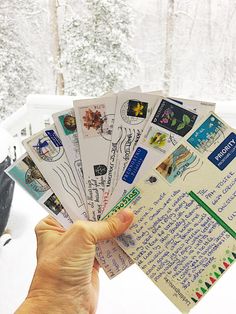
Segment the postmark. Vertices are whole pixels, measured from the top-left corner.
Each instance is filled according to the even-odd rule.
[[[60,140],[54,130],[48,130],[44,132],[43,132],[38,136],[32,140],[31,140],[29,144],[30,144],[32,148],[36,153],[39,158],[39,160],[43,160],[49,162],[53,162],[58,161],[62,157],[64,153],[64,149]]]
[[[199,160],[197,156],[186,147],[182,144],[173,152],[159,165],[158,165],[156,169],[159,174],[163,177],[170,183],[174,182],[177,178],[182,177],[188,173],[186,173],[190,168],[194,169],[198,167]]]
[[[72,112],[59,116],[58,118],[63,129],[65,135],[70,135],[75,133],[76,131],[76,121],[75,117],[72,113]]]
[[[163,99],[160,104],[152,120],[152,123],[172,132],[182,137],[186,135],[192,128],[198,116],[197,114],[190,111]]]
[[[102,127],[100,131],[100,136],[104,139],[108,141],[111,141],[112,137],[112,133],[115,119],[115,115],[113,114],[108,114],[103,117],[104,122]]]
[[[147,102],[143,102],[137,99],[131,99],[129,100],[128,100],[122,105],[120,110],[120,114],[124,122],[128,123],[126,124],[134,125],[141,124],[147,116],[147,115],[149,112],[148,104]]]
[[[187,139],[188,143],[197,150],[201,153],[212,151],[211,147],[224,138],[224,132],[226,129],[226,125],[222,122],[215,116],[214,115],[210,115],[194,133]]]

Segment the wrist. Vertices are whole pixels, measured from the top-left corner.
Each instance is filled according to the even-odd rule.
[[[34,276],[27,296],[24,302],[20,307],[14,314],[26,314],[30,313],[35,314],[66,314],[64,313],[73,314],[89,314],[89,306],[85,300],[88,299],[84,296],[82,296],[78,293],[78,289],[72,288],[61,280],[59,279],[60,277],[55,268],[52,273],[49,271],[45,271],[39,267],[37,267]]]

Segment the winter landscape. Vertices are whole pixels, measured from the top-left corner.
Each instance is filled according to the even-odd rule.
[[[230,0],[200,1],[178,0],[116,0],[31,0],[27,1],[1,0],[0,7],[0,115],[2,120],[24,104],[26,96],[31,93],[46,94],[59,94],[97,96],[111,89],[116,90],[140,84],[145,90],[163,90],[171,95],[213,101],[235,100],[236,96],[236,30],[235,25],[236,1]]]
[[[232,126],[236,129],[236,107],[234,103],[236,99],[236,0],[36,0],[0,0],[0,128],[6,129],[14,138],[10,144],[13,148],[17,142],[17,149],[12,156],[23,154],[21,143],[22,139],[39,130],[50,123],[51,114],[62,109],[72,103],[72,98],[55,96],[64,95],[82,97],[97,97],[111,90],[116,91],[140,85],[143,91],[161,91],[172,96],[216,102],[216,112]],[[12,314],[24,299],[27,294],[36,264],[36,243],[34,227],[47,213],[16,184],[10,217],[7,227],[10,231],[12,241],[2,248],[0,243],[0,313]],[[101,281],[100,297],[97,314],[139,314],[148,313],[175,314],[179,311],[174,306],[135,265],[113,280],[109,280],[101,269],[100,275]],[[234,279],[236,274],[234,266],[222,279],[191,313],[202,314],[232,312],[235,305]],[[4,148],[0,146],[0,154]],[[5,141],[9,145],[7,136]]]

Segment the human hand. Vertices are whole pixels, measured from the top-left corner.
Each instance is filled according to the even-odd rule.
[[[16,312],[16,314],[30,313],[35,314],[69,314],[74,313],[85,314],[90,314],[95,313],[97,305],[99,288],[99,281],[98,274],[99,266],[95,258],[96,242],[106,240],[116,237],[123,233],[129,226],[133,219],[133,213],[128,210],[124,210],[104,221],[94,222],[82,221],[78,221],[73,224],[69,230],[65,231],[53,218],[49,217],[45,218],[36,226],[37,246],[37,266],[28,295],[25,301]]]

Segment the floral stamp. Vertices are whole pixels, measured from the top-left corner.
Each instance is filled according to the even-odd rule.
[[[197,114],[187,110],[170,102],[166,100],[162,100],[162,101],[156,112],[152,121],[152,123],[153,123],[174,133],[178,135],[183,137],[184,136],[191,130],[197,118]]]

